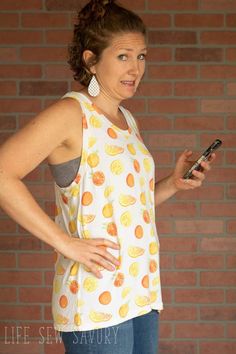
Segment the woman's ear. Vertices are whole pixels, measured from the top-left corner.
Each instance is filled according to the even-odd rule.
[[[83,53],[83,59],[88,69],[92,74],[96,74],[95,63],[95,56],[93,52],[89,50],[85,50]]]

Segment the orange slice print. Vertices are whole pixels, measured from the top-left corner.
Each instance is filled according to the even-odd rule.
[[[107,133],[109,136],[110,137],[113,139],[116,139],[117,138],[117,134],[114,129],[110,128],[108,128],[107,131]]]
[[[110,303],[112,298],[111,297],[111,293],[108,291],[104,291],[104,292],[100,294],[99,298],[99,302],[104,305],[106,305]]]
[[[90,167],[94,168],[95,167],[99,164],[100,160],[98,155],[95,151],[94,153],[89,154],[87,158],[87,161]]]
[[[87,191],[83,193],[81,202],[83,206],[87,206],[91,204],[93,200],[93,195],[88,191]]]
[[[156,272],[157,268],[157,262],[154,260],[150,260],[149,267],[150,272],[152,273]]]
[[[138,174],[140,171],[140,166],[139,162],[135,159],[134,158],[133,165],[135,170]]]
[[[142,285],[144,288],[148,288],[149,286],[149,277],[150,276],[146,275],[142,278]]]
[[[135,229],[135,236],[139,239],[143,237],[143,227],[141,225],[137,225]]]
[[[124,148],[123,148],[119,146],[114,145],[110,145],[106,144],[105,147],[105,152],[109,155],[111,156],[115,156],[124,152]]]
[[[107,233],[111,236],[117,236],[117,227],[115,223],[113,222],[111,222],[107,224]]]
[[[103,172],[99,171],[95,172],[92,175],[92,180],[94,184],[94,185],[98,186],[102,185],[105,181],[105,176]]]
[[[114,282],[114,286],[119,287],[123,285],[124,281],[124,274],[120,272],[119,273],[118,272]]]
[[[133,187],[135,183],[134,180],[134,176],[130,173],[129,173],[126,178],[126,182],[129,187]]]
[[[61,308],[66,308],[68,304],[68,300],[66,296],[67,295],[62,295],[59,300],[59,304]]]
[[[79,288],[78,282],[76,280],[72,280],[74,281],[71,281],[69,286],[71,293],[76,294],[78,292]]]

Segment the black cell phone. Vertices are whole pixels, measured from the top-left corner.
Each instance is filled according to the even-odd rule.
[[[211,155],[215,150],[221,146],[222,142],[220,139],[216,139],[203,153],[199,158],[192,166],[184,175],[183,177],[184,179],[188,179],[192,177],[194,175],[192,174],[193,170],[201,171],[201,162],[204,161],[208,160]]]

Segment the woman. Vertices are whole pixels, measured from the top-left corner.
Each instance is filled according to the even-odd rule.
[[[12,218],[31,233],[57,250],[57,257],[53,290],[53,313],[55,328],[61,333],[67,354],[83,353],[122,354],[157,353],[158,314],[162,307],[159,268],[159,246],[155,223],[155,207],[174,195],[177,191],[192,189],[200,186],[205,176],[204,172],[210,169],[208,161],[202,163],[203,172],[194,171],[194,179],[183,180],[182,176],[191,164],[188,160],[191,155],[190,151],[183,152],[177,162],[174,173],[155,184],[154,179],[154,163],[139,134],[138,128],[132,114],[119,105],[122,101],[133,96],[144,73],[146,52],[145,26],[138,16],[111,1],[90,1],[80,12],[75,27],[69,62],[74,73],[74,78],[84,86],[83,90],[66,94],[63,98],[42,112],[24,128],[12,137],[1,147],[0,156],[1,206]],[[39,206],[21,180],[47,157],[54,178],[57,209],[55,223],[51,220]]]

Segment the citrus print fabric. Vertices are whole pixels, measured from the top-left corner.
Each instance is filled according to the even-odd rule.
[[[110,122],[86,96],[77,92],[71,92],[63,96],[73,98],[79,101],[83,112],[83,143],[81,163],[76,177],[68,187],[62,188],[55,184],[56,200],[56,222],[72,237],[77,237],[86,239],[103,237],[118,243],[120,250],[108,249],[121,263],[113,272],[100,267],[103,278],[98,279],[83,265],[66,258],[62,254],[57,254],[53,287],[53,313],[55,329],[62,331],[91,330],[115,325],[132,318],[149,312],[153,309],[162,310],[162,304],[159,269],[159,245],[155,222],[154,199],[154,161],[141,139],[134,119],[129,112],[122,107],[120,109],[126,118],[129,129],[125,130],[119,128]]]

